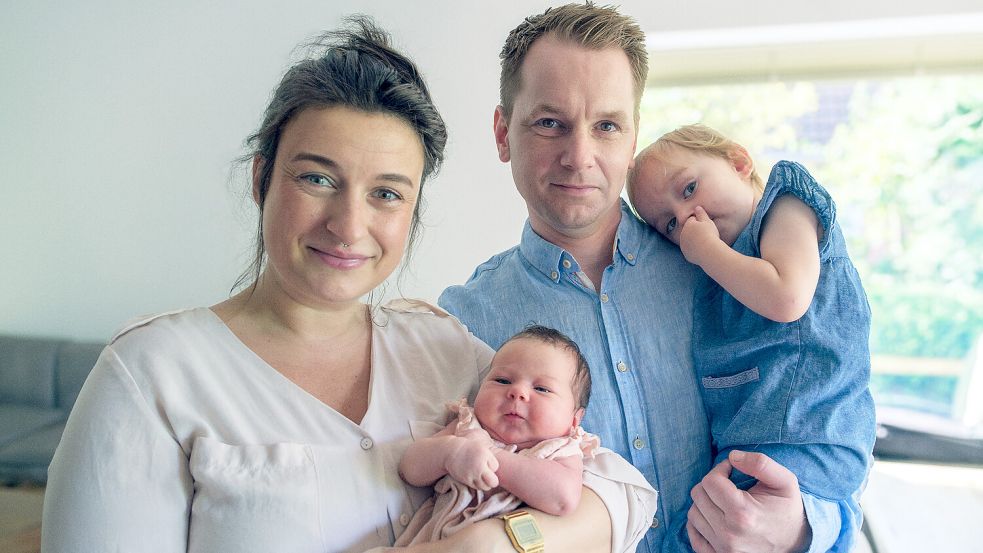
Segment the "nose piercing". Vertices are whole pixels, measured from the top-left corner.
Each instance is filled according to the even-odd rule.
[[[346,243],[342,243],[341,245],[343,249],[347,249],[351,246],[350,245]]]

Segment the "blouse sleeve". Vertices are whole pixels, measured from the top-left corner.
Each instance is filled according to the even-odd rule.
[[[640,472],[621,456],[603,447],[598,447],[593,458],[585,458],[584,469],[584,486],[594,491],[604,503],[611,519],[612,539],[612,553],[633,552],[652,524],[658,505],[658,495]]]
[[[48,553],[96,551],[158,552],[173,553],[187,551],[190,505],[193,488],[186,455],[159,414],[140,392],[122,361],[109,345],[102,353],[80,393],[50,467],[43,508],[42,549]]]

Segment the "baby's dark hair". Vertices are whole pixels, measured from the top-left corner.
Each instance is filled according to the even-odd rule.
[[[591,389],[591,379],[589,366],[578,345],[573,340],[563,333],[555,329],[540,325],[529,325],[508,339],[505,343],[520,339],[533,339],[564,350],[571,352],[576,360],[577,364],[572,384],[578,408],[586,408],[590,399]]]

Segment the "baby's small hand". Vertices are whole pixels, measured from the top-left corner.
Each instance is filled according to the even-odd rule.
[[[498,478],[495,473],[498,469],[499,463],[491,449],[479,440],[461,438],[455,442],[456,446],[445,460],[445,467],[449,475],[457,481],[475,489],[486,491],[498,486]]]
[[[698,206],[694,209],[694,214],[685,221],[679,235],[679,244],[684,257],[691,263],[702,266],[702,254],[709,250],[709,246],[713,243],[720,241],[719,230],[702,207]]]

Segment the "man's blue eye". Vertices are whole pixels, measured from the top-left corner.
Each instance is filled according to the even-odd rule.
[[[675,217],[672,217],[668,222],[666,225],[666,233],[667,235],[671,235],[675,229],[676,227],[677,221]]]
[[[599,124],[598,126],[602,131],[607,132],[612,132],[618,129],[617,125],[610,121],[606,121]]]
[[[695,180],[686,186],[683,191],[683,198],[689,198],[695,191],[698,185]]]
[[[559,123],[556,119],[545,118],[538,121],[538,125],[543,128],[549,129],[553,129],[559,127]]]

